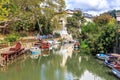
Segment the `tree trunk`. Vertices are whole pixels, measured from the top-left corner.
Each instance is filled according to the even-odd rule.
[[[43,33],[41,28],[42,26],[40,24],[38,18],[37,21],[39,28],[39,35],[41,33],[42,34]]]

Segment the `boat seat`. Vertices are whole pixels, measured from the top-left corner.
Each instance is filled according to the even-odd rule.
[[[18,42],[15,47],[9,49],[9,51],[17,51],[21,49],[21,44],[22,43]]]

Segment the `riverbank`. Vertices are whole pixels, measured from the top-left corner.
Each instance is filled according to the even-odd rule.
[[[22,45],[22,48],[23,46],[24,50],[27,50],[31,48],[34,44],[34,43],[38,41],[39,40],[35,37],[33,36],[29,36],[27,37],[23,37],[21,38],[17,41],[10,43],[9,46],[3,47],[0,49],[0,54],[3,52],[9,51],[10,48],[15,46],[18,41],[20,41]],[[57,41],[61,39],[62,38],[52,38],[52,39]],[[45,40],[49,40],[47,39],[42,39]],[[51,39],[50,37],[49,39]]]

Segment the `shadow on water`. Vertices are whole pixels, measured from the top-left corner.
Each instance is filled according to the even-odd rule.
[[[74,51],[73,46],[73,44],[67,44],[60,47],[62,48],[59,49],[54,49],[47,51],[47,50],[43,52],[44,56],[39,56],[39,58],[37,59],[32,59],[29,57],[25,58],[25,56],[20,56],[22,57],[21,59],[17,61],[13,64],[9,66],[8,66],[6,70],[0,72],[0,80],[119,80],[116,77],[111,74],[111,70],[104,66],[101,62],[101,65],[94,57],[86,55],[82,55],[85,53],[81,53],[77,51]]]

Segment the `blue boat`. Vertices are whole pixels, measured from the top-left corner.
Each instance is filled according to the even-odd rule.
[[[106,54],[102,53],[98,53],[100,54],[96,54],[96,56],[98,59],[105,60]]]
[[[118,77],[119,79],[120,77],[120,69],[113,68],[112,71],[112,73]]]
[[[35,46],[30,49],[31,53],[30,57],[33,59],[38,59],[41,53],[41,49],[39,47]]]
[[[41,54],[41,49],[39,47],[35,46],[30,49],[30,50],[32,53],[32,55],[37,54]]]

